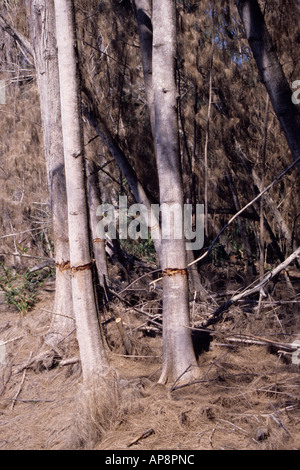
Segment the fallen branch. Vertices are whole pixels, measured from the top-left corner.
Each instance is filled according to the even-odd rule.
[[[75,364],[81,361],[80,360],[80,359],[76,357],[72,357],[74,358],[71,358],[60,361],[59,365],[62,366],[66,366]]]
[[[11,400],[26,403],[39,403],[37,402],[50,403],[55,402],[55,400],[41,399],[23,399],[15,398]]]
[[[51,314],[60,316],[68,318],[73,320],[74,322],[75,320],[75,318],[65,314],[57,313],[59,312],[54,312],[50,310],[44,308],[40,308],[40,310],[44,311]]]
[[[44,261],[38,265],[31,268],[29,272],[32,273],[40,270],[47,267],[51,267],[51,266],[55,265],[55,261],[54,258],[48,258],[48,259]]]
[[[225,338],[226,341],[244,343],[256,345],[270,346],[288,351],[295,351],[300,349],[300,343],[295,342],[293,343],[285,343],[271,340],[267,338],[252,335],[248,334],[240,334],[235,336],[233,334],[229,337]]]
[[[155,434],[155,431],[151,428],[150,428],[146,430],[139,436],[127,445],[127,447],[131,447],[132,445],[136,444],[141,440],[146,438],[152,435],[153,434]]]
[[[4,342],[0,341],[0,345],[2,346],[18,340],[24,338],[24,336],[20,336],[6,341]]]
[[[25,380],[26,374],[26,369],[24,369],[22,379],[20,385],[14,398],[13,399],[10,410],[11,409],[12,411],[14,406],[17,400],[20,393]],[[32,356],[32,352],[31,352],[28,360],[29,362]]]
[[[23,257],[28,258],[43,260],[47,260],[50,264],[51,262],[51,258],[43,257],[39,256],[35,256],[26,254],[21,254],[17,252],[13,253],[14,252],[0,252],[0,255],[15,256]]]
[[[4,239],[6,238],[13,237],[27,233],[31,233],[35,231],[37,231],[41,229],[40,227],[36,227],[38,228],[29,229],[31,230],[26,230],[21,232],[13,233],[1,236],[0,239]],[[15,256],[21,256],[18,252]]]
[[[221,316],[223,312],[229,308],[233,304],[241,299],[245,297],[253,294],[257,292],[261,292],[264,295],[263,289],[268,282],[273,279],[283,270],[290,264],[298,257],[300,256],[300,247],[298,247],[287,259],[270,272],[255,286],[247,289],[242,292],[235,295],[230,299],[221,305],[206,321],[202,326],[206,327],[217,322]]]
[[[58,352],[53,350],[53,348],[32,357],[32,354],[27,361],[25,363],[21,365],[15,370],[15,374],[17,374],[29,368],[33,368],[36,364],[42,363],[45,364],[47,360],[51,362],[52,361],[53,363],[54,357],[55,355],[61,358],[61,357]],[[46,365],[45,368],[47,368]]]

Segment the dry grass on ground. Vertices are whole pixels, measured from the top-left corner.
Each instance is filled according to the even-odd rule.
[[[13,309],[2,304],[0,314],[0,341],[16,340],[7,344],[6,364],[0,368],[0,449],[76,449],[80,448],[104,450],[113,449],[155,450],[252,449],[300,449],[300,379],[299,368],[281,355],[265,346],[232,343],[231,347],[222,345],[220,337],[214,336],[207,351],[202,352],[199,357],[201,376],[199,383],[170,391],[170,387],[157,386],[160,369],[161,337],[142,337],[141,333],[135,335],[135,345],[143,344],[139,351],[141,356],[152,356],[135,358],[124,357],[123,351],[116,347],[110,353],[111,366],[115,372],[105,383],[106,387],[94,387],[87,396],[81,393],[81,371],[79,363],[66,366],[56,366],[55,355],[31,367],[20,368],[44,349],[43,337],[47,331],[51,315],[43,309],[51,309],[52,295],[48,293],[22,320]],[[259,328],[275,328],[276,321],[279,329],[288,328],[278,309],[264,312],[264,315],[247,314],[233,307],[220,324],[216,327],[216,331],[246,331],[257,334]],[[78,356],[77,342],[74,336],[65,351],[65,357]],[[130,318],[132,332],[136,323],[142,323],[138,313],[128,311],[126,315]],[[107,334],[109,339],[117,338],[112,322]],[[121,313],[122,306],[118,303],[114,306]],[[145,438],[138,439],[145,432]]]

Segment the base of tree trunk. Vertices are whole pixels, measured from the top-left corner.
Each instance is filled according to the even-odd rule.
[[[52,312],[53,315],[49,330],[45,338],[45,342],[50,346],[55,346],[60,342],[61,342],[76,328],[73,308],[72,293],[72,282],[69,270],[62,270],[58,268],[56,270],[56,286],[55,297]]]
[[[180,383],[189,381],[198,376],[198,367],[192,341],[190,325],[187,281],[188,283],[187,275],[179,273],[171,276],[164,276],[163,286],[163,367],[159,382],[161,384],[174,383],[177,379]]]

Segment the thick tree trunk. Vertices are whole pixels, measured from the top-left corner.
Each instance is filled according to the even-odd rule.
[[[59,67],[62,123],[68,207],[69,239],[70,247],[70,259],[72,274],[73,305],[76,321],[77,333],[84,379],[87,382],[98,374],[103,372],[108,364],[100,332],[93,286],[92,273],[92,261],[90,252],[87,201],[85,181],[83,134],[81,114],[81,104],[75,24],[74,4],[72,0],[55,0],[56,27]]]
[[[176,10],[175,3],[171,0],[153,0],[153,81],[155,112],[155,145],[160,191],[160,203],[169,208],[178,203],[183,210],[183,192],[178,143],[177,116],[177,105],[176,100],[177,90],[175,80],[176,30]],[[189,314],[187,264],[184,238],[174,239],[174,221],[172,222],[170,239],[162,237],[161,248],[161,266],[163,274],[163,368],[159,382],[163,383],[176,380],[183,372],[182,380],[188,380],[193,375],[197,364],[191,338],[191,333],[189,329]]]
[[[64,162],[61,121],[58,62],[56,45],[54,0],[26,0],[26,7],[31,43],[31,48],[34,58],[39,95],[44,142],[44,148],[48,180],[53,223],[53,238],[55,250],[56,272],[56,290],[53,311],[61,315],[54,315],[46,341],[54,343],[66,336],[74,327],[74,320],[68,317],[73,317],[72,294],[69,254],[68,227],[67,222],[67,201],[64,168]]]
[[[296,106],[292,101],[292,92],[285,76],[270,35],[267,28],[257,0],[234,0],[244,25],[245,33],[262,79],[270,98],[274,111],[277,116],[293,157],[296,161],[300,156],[300,114]],[[298,161],[297,166],[300,172],[300,164]]]

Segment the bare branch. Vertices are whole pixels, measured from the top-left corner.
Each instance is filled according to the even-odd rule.
[[[33,59],[34,57],[34,52],[31,44],[28,38],[27,38],[21,33],[15,29],[1,13],[0,14],[0,27],[6,32],[20,45],[24,53],[24,49]]]
[[[288,258],[265,276],[263,278],[256,286],[248,288],[242,292],[235,295],[230,299],[219,307],[210,317],[203,326],[208,326],[214,323],[219,319],[220,315],[234,303],[241,299],[245,297],[253,294],[257,292],[263,292],[263,289],[268,282],[275,277],[290,264],[300,256],[300,247],[298,247]]]

